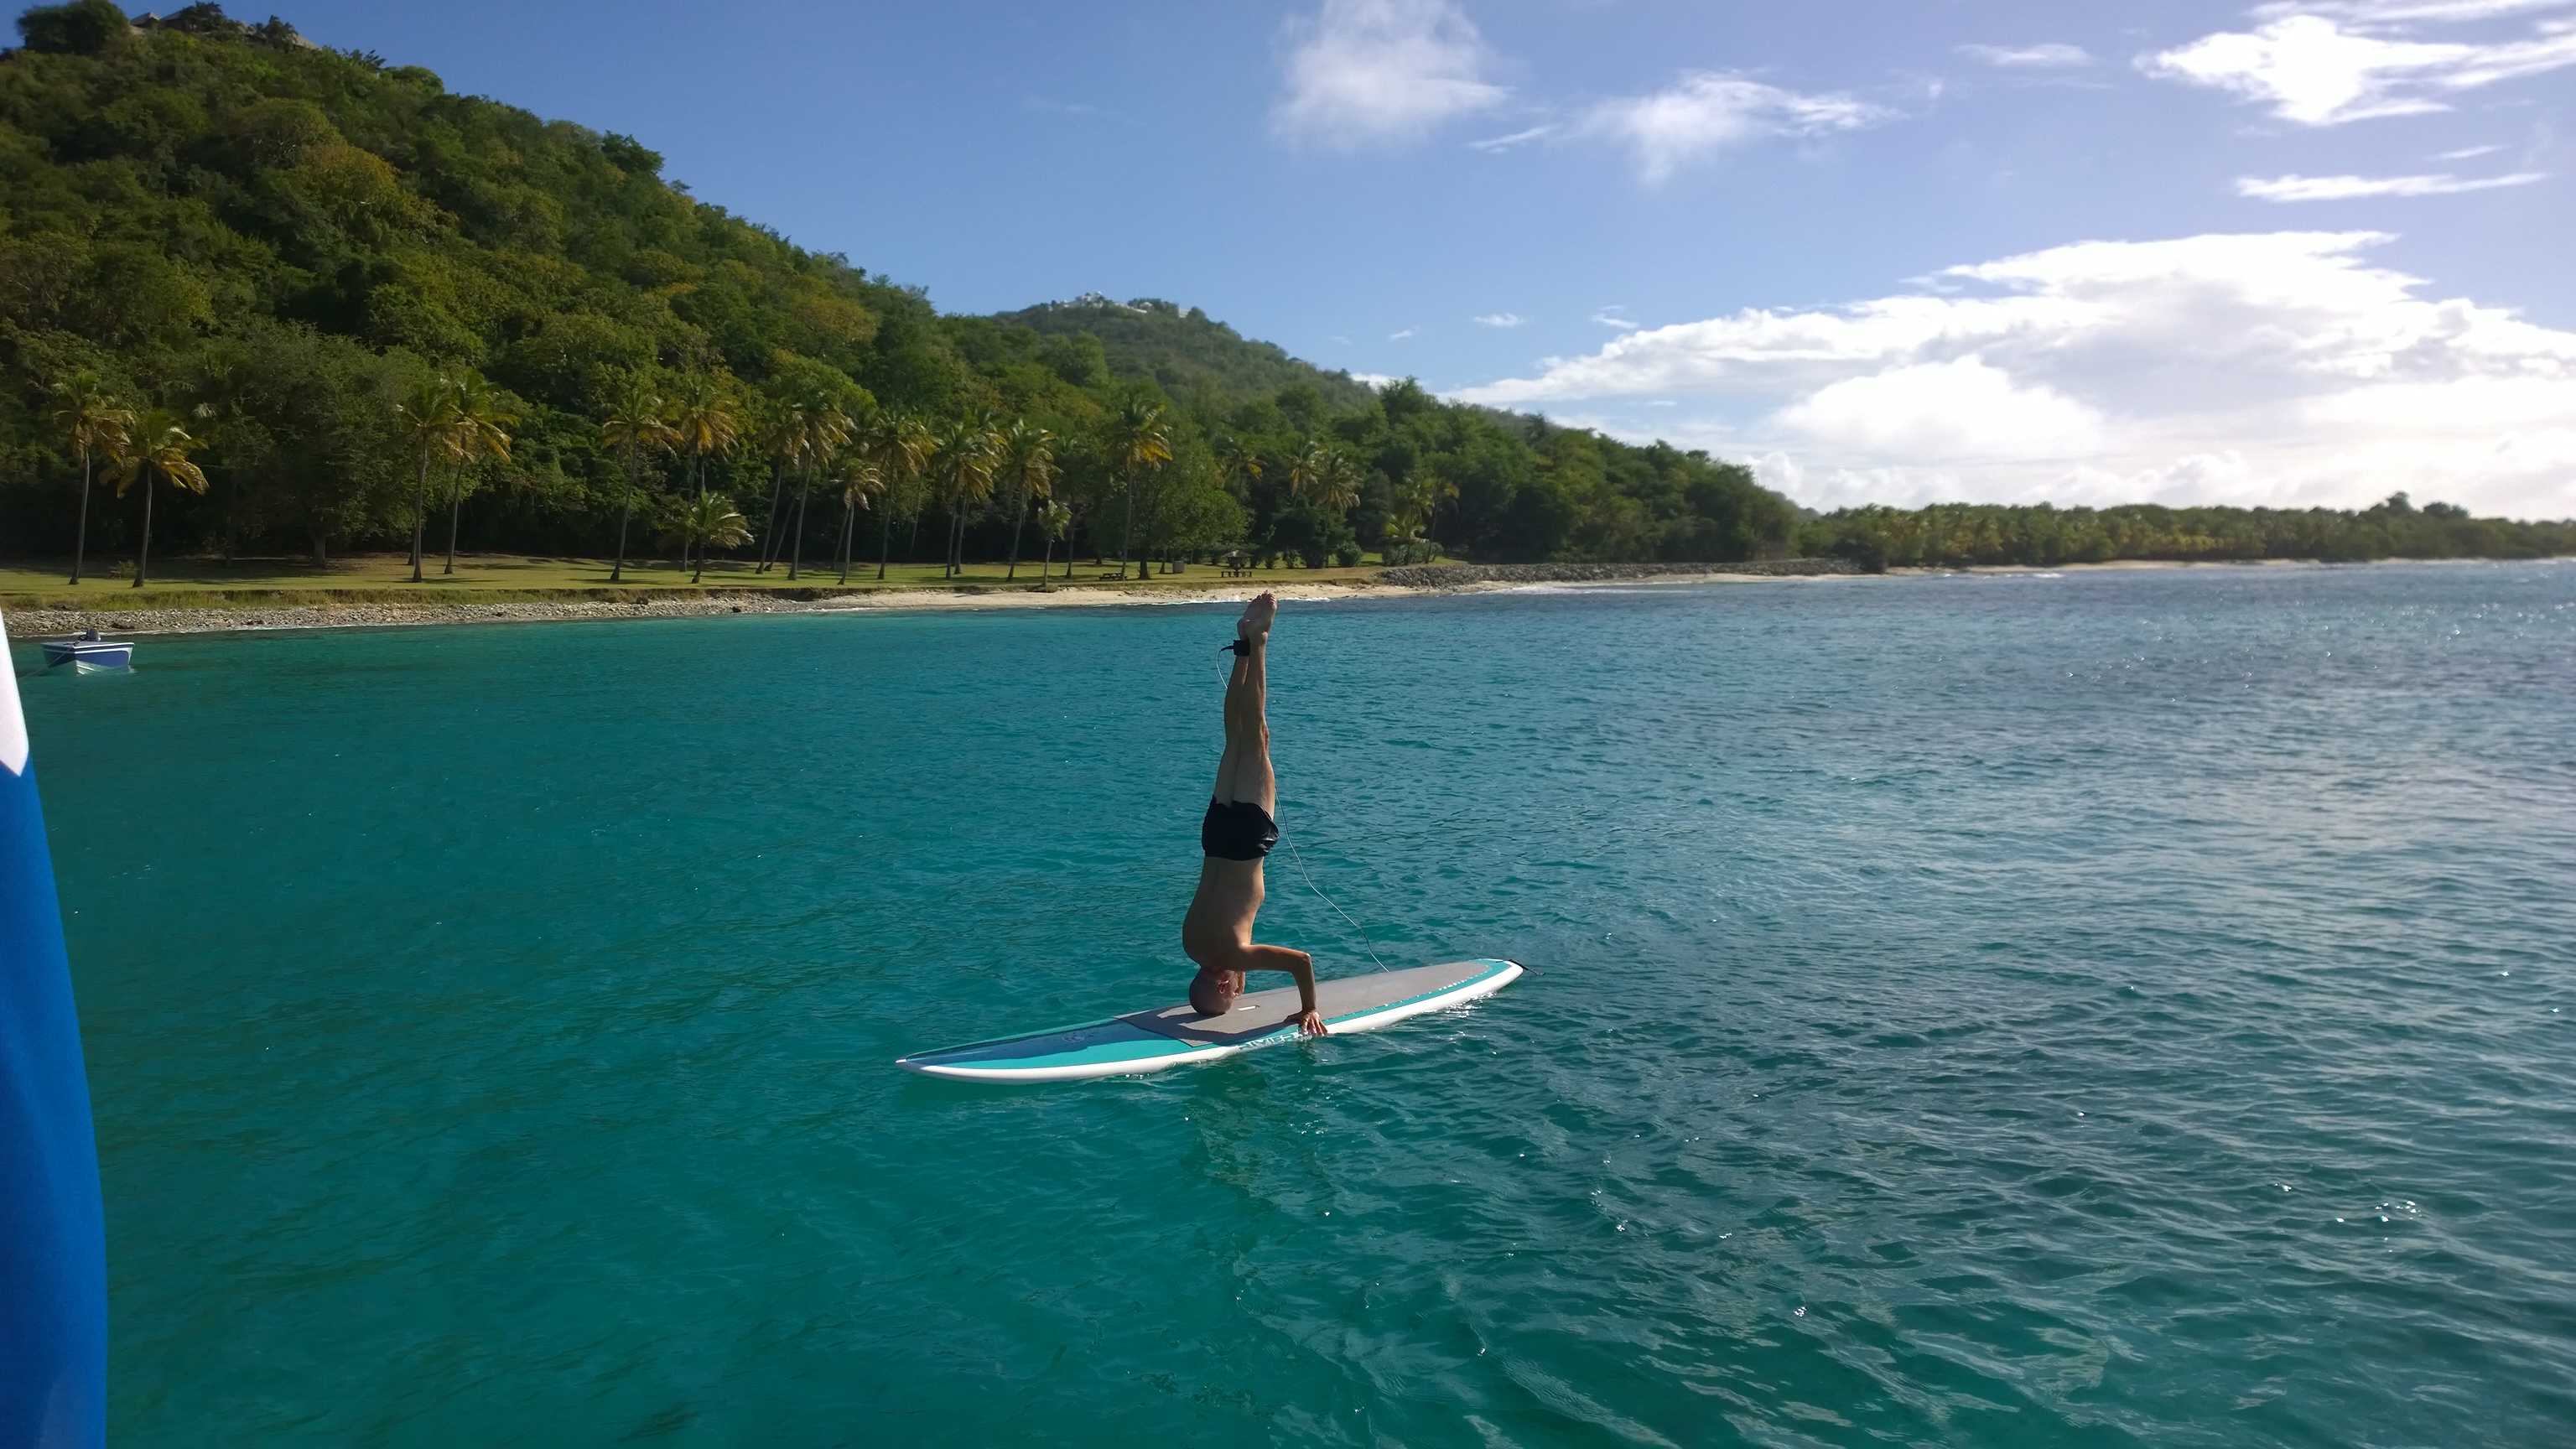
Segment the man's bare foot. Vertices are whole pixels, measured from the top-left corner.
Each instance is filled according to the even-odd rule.
[[[1274,593],[1265,591],[1249,602],[1238,622],[1238,635],[1244,639],[1256,641],[1265,640],[1277,614],[1278,602]]]

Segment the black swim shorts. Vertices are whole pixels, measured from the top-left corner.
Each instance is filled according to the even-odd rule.
[[[1212,800],[1204,817],[1201,832],[1203,852],[1209,856],[1246,862],[1266,857],[1278,841],[1279,831],[1270,814],[1254,801],[1218,802]]]

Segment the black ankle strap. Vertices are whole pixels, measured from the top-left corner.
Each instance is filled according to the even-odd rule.
[[[1250,651],[1249,641],[1238,638],[1221,647],[1221,652],[1231,652],[1239,657],[1248,655]]]

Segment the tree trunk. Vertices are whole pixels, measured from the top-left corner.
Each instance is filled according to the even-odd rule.
[[[767,573],[774,562],[774,551],[777,540],[780,504],[783,494],[784,468],[773,466],[773,502],[764,523],[763,549],[756,573]]]
[[[684,536],[683,567],[690,563],[690,548],[694,545],[697,575],[702,576],[709,549],[709,539],[692,536]],[[693,454],[690,500],[693,505],[704,492],[704,458],[701,450]]]
[[[429,456],[425,447],[421,454],[416,490],[415,509],[415,527],[412,542],[412,582],[423,582],[422,568],[425,521],[425,498],[426,476],[429,464]]]
[[[855,524],[855,509],[854,496],[845,494],[845,521],[840,537],[839,562],[839,585],[846,586],[851,566],[851,548]]]
[[[461,503],[461,482],[464,465],[461,461],[454,471],[451,482],[451,527],[443,574],[447,576],[453,576],[457,541],[459,510]]]
[[[148,555],[153,509],[152,470],[147,466],[143,470],[145,505],[144,525],[138,553],[138,563],[136,577],[131,587],[139,589],[145,585],[148,568]]]
[[[881,541],[879,571],[876,579],[881,582],[887,578],[887,564],[890,548],[891,511],[881,517]]]
[[[1051,591],[1051,584],[1049,576],[1051,571],[1053,538],[1050,534],[1046,540],[1045,556],[1041,569],[1041,591]]]
[[[75,563],[68,582],[74,585],[80,584],[85,554],[85,542],[87,505],[92,487],[91,456],[87,448],[82,448],[83,484],[80,501],[78,530],[76,534],[76,546]]]
[[[1014,513],[1014,525],[1008,558],[1008,569],[1005,582],[1015,581],[1017,554],[1027,514],[1027,497],[1024,491],[1017,498]]]
[[[800,476],[800,488],[795,511],[788,577],[789,582],[795,582],[799,576],[805,507],[810,488],[812,468],[810,462]]]
[[[312,560],[316,568],[326,568],[328,564],[328,535],[317,529],[310,532]]]
[[[622,571],[631,503],[631,496],[635,481],[634,459],[630,448],[626,461],[625,486],[621,498],[620,524],[616,557],[612,570],[611,584],[622,582]]]
[[[1125,581],[1127,567],[1132,555],[1134,528],[1134,477],[1131,469],[1127,476],[1125,492],[1125,521],[1122,539],[1120,580]]]

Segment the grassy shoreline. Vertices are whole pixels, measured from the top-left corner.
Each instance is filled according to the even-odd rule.
[[[455,575],[441,574],[442,559],[432,558],[421,582],[412,582],[405,555],[355,555],[319,568],[296,560],[180,558],[156,563],[144,587],[133,588],[130,562],[97,564],[78,586],[68,584],[69,560],[0,562],[0,608],[117,611],[133,609],[255,607],[326,603],[431,607],[509,602],[638,601],[748,594],[802,600],[890,591],[965,592],[1041,588],[1033,564],[1022,563],[1014,579],[1005,564],[977,564],[948,579],[937,564],[895,564],[880,583],[873,563],[853,569],[845,585],[836,567],[804,567],[792,582],[783,564],[763,573],[728,560],[709,565],[701,582],[691,583],[691,571],[670,560],[628,561],[616,583],[608,560],[507,555],[459,555]],[[1054,587],[1147,589],[1206,585],[1222,577],[1213,565],[1118,582],[1112,566],[1077,565],[1069,580],[1059,559],[1048,582]],[[1380,569],[1258,570],[1255,577],[1342,582],[1372,579]]]

